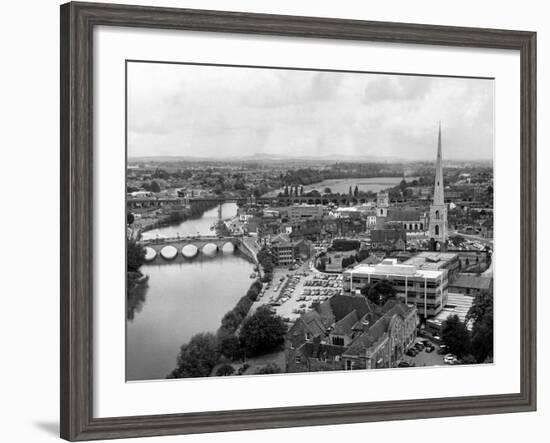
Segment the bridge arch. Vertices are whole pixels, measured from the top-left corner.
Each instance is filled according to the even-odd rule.
[[[171,260],[175,258],[177,256],[178,252],[177,248],[172,245],[169,245],[165,246],[161,249],[160,254],[163,258],[167,260]]]
[[[146,262],[148,262],[152,261],[156,258],[157,254],[156,250],[155,249],[148,246],[146,247],[145,248],[145,256],[144,258]]]
[[[186,258],[193,258],[198,255],[199,250],[198,247],[193,244],[188,244],[184,246],[183,247],[181,251],[182,255]]]
[[[202,248],[202,250],[203,254],[208,255],[215,255],[218,251],[219,248],[218,247],[215,243],[206,243]]]
[[[223,244],[221,249],[223,253],[233,253],[235,250],[236,249],[234,244],[230,241],[227,242]]]

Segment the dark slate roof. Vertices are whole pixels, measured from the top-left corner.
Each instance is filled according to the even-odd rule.
[[[343,354],[346,349],[346,346],[340,346],[328,344],[324,344],[315,342],[305,342],[298,350],[301,354],[311,358],[320,358],[324,357],[329,359]]]
[[[328,328],[330,326],[335,322],[335,317],[330,303],[327,299],[327,301],[321,303],[315,306],[315,311],[319,314],[319,318],[321,322],[324,326]]]
[[[368,334],[364,333],[355,338],[347,349],[345,350],[344,354],[347,355],[354,356],[365,355],[366,351],[375,343]]]
[[[465,288],[484,290],[490,290],[492,283],[492,278],[490,277],[481,276],[465,274],[459,274],[453,282],[449,284],[450,287]]]
[[[395,241],[400,239],[406,242],[406,234],[405,230],[401,229],[376,229],[371,231],[371,242],[380,242]]]
[[[313,336],[322,335],[326,332],[326,327],[324,325],[318,312],[311,310],[301,316],[295,323],[289,331],[289,335],[294,337],[302,335],[306,331],[311,333]]]
[[[343,335],[351,335],[353,327],[359,319],[359,317],[355,309],[340,320],[334,324],[334,328],[332,331],[333,333]]]
[[[381,316],[381,315],[373,311],[368,313],[357,321],[352,327],[352,331],[368,331],[368,330]]]
[[[386,302],[382,308],[384,315],[388,315],[388,314],[393,316],[393,314],[397,313],[405,317],[413,308],[407,305],[399,300],[391,299]]]
[[[392,209],[388,210],[387,219],[389,221],[400,221],[415,222],[419,222],[423,214],[419,211],[413,210],[399,210]]]
[[[356,310],[358,318],[363,317],[368,312],[372,311],[370,305],[365,297],[359,296],[337,295],[329,299],[330,306],[334,315],[334,319],[337,323],[347,315],[354,310]]]

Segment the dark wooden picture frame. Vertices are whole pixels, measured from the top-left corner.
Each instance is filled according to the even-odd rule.
[[[61,6],[61,198],[61,437],[71,441],[97,439],[180,434],[393,420],[530,411],[536,410],[536,33],[530,32],[303,17],[87,3],[69,3]],[[239,33],[314,38],[338,39],[483,48],[512,49],[520,52],[521,74],[521,279],[520,308],[521,328],[521,391],[515,394],[308,406],[267,409],[206,412],[179,414],[99,418],[93,418],[93,233],[93,209],[92,80],[93,28],[98,25]]]

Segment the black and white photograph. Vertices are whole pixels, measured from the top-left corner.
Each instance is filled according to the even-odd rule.
[[[126,62],[127,163],[126,180],[127,230],[126,381],[333,371],[415,368],[493,363],[493,205],[494,79],[250,66],[235,66],[132,60]]]

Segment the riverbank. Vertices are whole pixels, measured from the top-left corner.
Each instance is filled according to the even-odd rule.
[[[221,364],[234,362],[239,359],[242,351],[238,335],[239,329],[249,313],[254,301],[256,301],[263,286],[259,280],[254,280],[245,294],[240,298],[234,307],[230,310],[222,317],[220,326],[217,330],[215,334],[208,332],[199,332],[193,335],[189,342],[181,345],[178,357],[178,362],[180,360],[179,355],[187,351],[187,348],[195,346],[195,341],[201,341],[209,344],[216,351],[215,355],[211,352],[210,364],[201,361],[201,368],[193,367],[191,370],[181,365],[176,366],[165,378],[179,378],[198,377],[217,376],[212,370]]]
[[[136,224],[140,224],[139,229],[141,233],[172,226],[177,226],[187,221],[199,219],[208,211],[218,206],[218,202],[204,202],[199,206],[192,206],[188,208],[184,208],[183,210],[174,210],[167,214],[156,214],[152,217],[146,217],[144,223],[137,219]]]
[[[402,175],[396,176],[345,177],[337,178],[329,178],[316,182],[308,184],[303,186],[303,193],[314,191],[319,191],[322,195],[327,187],[333,193],[348,194],[351,186],[352,192],[357,185],[358,191],[366,193],[371,192],[376,193],[382,190],[392,188],[400,183],[402,179]],[[262,197],[277,197],[281,190],[274,190],[263,195]]]

